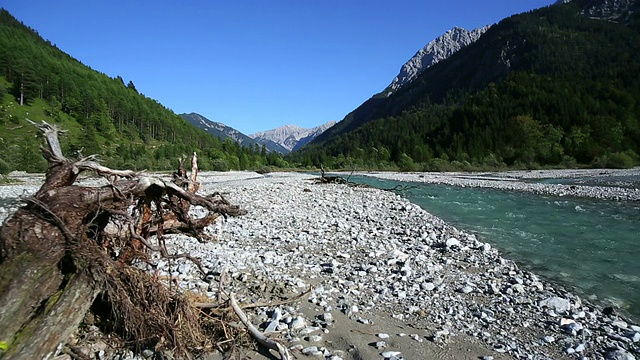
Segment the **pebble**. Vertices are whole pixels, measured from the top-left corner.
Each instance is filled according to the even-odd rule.
[[[565,313],[569,311],[571,307],[570,301],[566,299],[558,297],[550,297],[540,302],[540,306],[545,307],[556,312],[557,313],[561,314]]]
[[[379,341],[375,343],[376,350],[377,349],[382,349],[387,347],[387,345],[385,341]]]
[[[292,330],[298,330],[303,328],[306,327],[306,322],[304,318],[300,317],[297,317],[293,319],[289,325],[289,328]]]
[[[636,360],[636,357],[633,355],[624,350],[619,349],[614,351],[607,353],[606,357],[606,360]]]
[[[381,353],[382,357],[383,357],[386,359],[394,357],[398,357],[401,353],[400,351],[386,351]]]
[[[319,356],[323,355],[323,352],[319,350],[317,346],[311,346],[304,348],[300,351],[304,354],[310,356]]]

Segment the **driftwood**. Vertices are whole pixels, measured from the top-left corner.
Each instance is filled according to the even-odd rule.
[[[168,290],[146,273],[130,265],[135,261],[150,261],[149,253],[156,251],[166,258],[184,257],[200,263],[186,254],[168,254],[163,237],[165,233],[182,231],[202,238],[202,229],[220,216],[243,215],[245,211],[229,203],[218,195],[207,197],[197,195],[197,157],[193,155],[191,178],[187,177],[182,161],[173,182],[126,170],[115,170],[102,166],[92,156],[74,162],[63,155],[58,139],[60,128],[43,122],[35,125],[44,133],[47,145],[40,148],[48,163],[45,182],[35,195],[25,200],[26,204],[5,220],[0,231],[0,342],[6,342],[8,349],[0,352],[1,359],[45,359],[53,357],[76,329],[91,306],[101,305],[113,329],[133,344],[173,349],[178,353],[204,340],[198,324],[191,321],[198,316],[180,295]],[[108,180],[108,185],[97,187],[75,185],[78,175],[84,171],[91,171]],[[209,210],[203,219],[191,219],[188,211],[193,204]]]
[[[275,350],[279,353],[281,360],[290,360],[291,356],[287,349],[283,345],[278,342],[268,338],[262,333],[251,323],[246,315],[242,309],[238,304],[234,293],[230,293],[230,301],[231,305],[235,312],[238,317],[245,326],[253,338],[257,340],[261,344],[267,348]]]

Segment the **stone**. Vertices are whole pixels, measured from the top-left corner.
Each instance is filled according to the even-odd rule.
[[[555,342],[555,337],[551,336],[544,336],[543,339],[545,342],[550,344]]]
[[[583,327],[580,323],[572,322],[574,323],[569,323],[565,325],[561,326],[564,332],[573,336],[577,335],[579,331],[583,329]]]
[[[288,327],[292,330],[298,330],[303,328],[306,326],[306,322],[304,318],[300,317],[295,317],[291,322]]]
[[[323,321],[327,322],[331,322],[333,321],[333,317],[332,314],[327,312],[328,313],[325,313],[320,316]]]
[[[398,351],[386,351],[381,353],[381,355],[386,359],[388,359],[393,357],[397,357],[402,353]]]
[[[607,353],[605,359],[608,360],[636,360],[636,357],[633,355],[624,350],[620,349]]]
[[[279,321],[275,320],[268,322],[268,325],[264,331],[265,333],[276,332],[277,330],[278,325],[280,325]]]
[[[182,274],[186,274],[191,269],[191,265],[187,263],[182,263],[184,264],[180,264],[177,268],[178,273]]]
[[[304,354],[310,356],[318,356],[323,355],[323,352],[319,350],[317,346],[311,346],[304,348],[300,351]]]
[[[379,337],[377,338],[384,339],[388,339],[390,336],[388,334],[384,333],[380,333],[376,335]]]
[[[622,320],[616,320],[612,322],[611,325],[620,329],[625,330],[629,327],[628,326],[627,322],[626,322]]]
[[[307,327],[300,330],[299,334],[302,335],[306,335],[319,330],[321,329],[318,327]]]
[[[460,247],[460,241],[457,239],[453,237],[448,239],[447,239],[445,243],[446,248]]]
[[[557,313],[561,314],[566,313],[571,309],[571,305],[569,300],[563,298],[557,297],[550,297],[540,302],[540,307],[546,307],[551,310],[553,310]]]
[[[471,293],[473,290],[473,288],[471,286],[467,285],[462,287],[456,290],[459,292],[465,294]]]
[[[435,289],[437,287],[431,282],[426,282],[421,284],[421,289],[427,291],[431,291]]]
[[[382,349],[387,347],[387,345],[385,341],[377,341],[375,344],[376,349]]]
[[[640,342],[640,332],[634,331],[632,331],[627,333],[624,335],[631,340],[633,342]]]

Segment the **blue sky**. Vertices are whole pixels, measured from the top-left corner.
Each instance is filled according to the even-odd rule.
[[[383,90],[397,74],[401,66],[422,47],[454,26],[470,29],[498,22],[507,16],[552,4],[555,0],[452,0],[446,1],[266,0],[183,0],[109,0],[1,0],[0,5],[61,49],[90,67],[113,77],[120,75],[127,82],[131,79],[139,91],[163,104],[177,113],[196,112],[214,121],[222,122],[247,134],[288,124],[312,127],[331,120],[339,120],[374,94]]]

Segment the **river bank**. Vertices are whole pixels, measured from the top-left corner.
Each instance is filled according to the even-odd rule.
[[[166,236],[173,252],[187,252],[203,260],[203,265],[210,270],[210,279],[203,278],[188,261],[158,262],[156,269],[160,275],[172,275],[183,288],[215,297],[219,288],[237,293],[243,302],[274,300],[302,293],[311,286],[312,292],[300,301],[285,305],[262,308],[249,314],[254,324],[281,331],[280,336],[299,358],[356,359],[402,358],[407,359],[550,359],[632,359],[640,337],[640,329],[619,316],[614,309],[601,309],[519,267],[473,235],[459,230],[394,193],[372,189],[330,184],[316,186],[306,174],[278,173],[261,176],[254,173],[201,173],[202,193],[222,192],[228,200],[248,210],[248,215],[219,222],[207,230],[217,241],[203,244],[190,237],[178,235]],[[247,349],[246,356],[252,359],[270,358]],[[93,354],[95,344],[82,344]]]
[[[640,200],[640,186],[636,186],[640,180],[640,168],[632,169],[595,169],[561,170],[543,170],[465,173],[461,172],[439,173],[407,173],[385,172],[358,172],[353,174],[376,177],[382,179],[410,182],[441,184],[464,187],[488,188],[561,196],[567,196],[614,200],[636,201]],[[612,184],[608,186],[588,186],[578,184],[551,184],[538,181],[545,179],[604,179],[613,177],[628,178],[636,178],[635,182],[631,184]],[[342,173],[345,177],[349,175]]]

